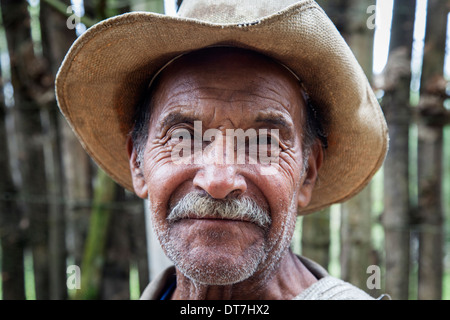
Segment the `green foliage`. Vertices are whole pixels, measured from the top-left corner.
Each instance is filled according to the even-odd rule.
[[[94,200],[88,234],[81,268],[82,272],[81,283],[81,289],[77,292],[76,299],[98,299],[102,275],[102,270],[105,259],[105,248],[108,232],[111,213],[110,203],[114,201],[117,188],[117,184],[103,171],[99,169],[97,175],[97,180],[94,192]]]
[[[64,3],[58,0],[41,0],[43,1],[64,15],[68,17],[70,17],[73,13],[67,10],[68,6]],[[94,20],[89,17],[85,16],[81,17],[80,18],[80,22],[89,27],[93,26],[98,21]]]

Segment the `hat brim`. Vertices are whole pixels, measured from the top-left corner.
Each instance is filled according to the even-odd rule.
[[[322,108],[329,122],[328,127],[328,148],[310,204],[299,213],[307,214],[350,198],[364,188],[383,163],[388,147],[388,130],[382,111],[365,75],[350,49],[325,13],[316,5],[307,2],[294,5],[282,11],[249,24],[218,24],[145,12],[133,12],[107,19],[89,29],[75,41],[65,58],[57,75],[56,91],[59,107],[87,152],[100,167],[122,186],[133,191],[126,145],[127,136],[131,130],[134,110],[154,73],[168,61],[180,54],[215,45],[227,45],[250,49],[274,58],[292,69],[301,79],[316,107]]]

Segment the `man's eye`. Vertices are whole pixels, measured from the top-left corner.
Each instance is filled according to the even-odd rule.
[[[172,128],[168,130],[167,135],[167,136],[172,143],[185,142],[193,142],[194,136],[194,134],[191,128],[178,126]]]

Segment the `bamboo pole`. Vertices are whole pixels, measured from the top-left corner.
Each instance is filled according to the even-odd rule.
[[[394,3],[390,45],[388,62],[383,74],[385,82],[385,93],[382,104],[390,131],[390,148],[384,166],[384,212],[382,218],[385,236],[386,291],[394,299],[409,299],[410,221],[409,173],[408,169],[409,159],[409,142],[410,110],[411,58],[416,0],[396,0]]]
[[[422,300],[427,299],[442,299],[443,263],[444,254],[443,250],[444,244],[443,225],[444,219],[442,195],[443,151],[443,125],[441,121],[436,121],[436,115],[447,113],[444,107],[447,82],[443,76],[447,31],[447,18],[448,8],[445,1],[437,0],[428,0],[428,13],[422,74],[420,103],[418,107],[420,115],[420,121],[418,127],[418,183],[419,197],[418,201],[419,233],[419,269],[418,298]]]
[[[18,190],[22,200],[21,204],[28,227],[26,231],[28,244],[32,250],[36,295],[37,299],[49,299],[49,259],[48,245],[49,221],[47,196],[47,185],[44,150],[43,145],[44,136],[41,119],[41,105],[36,101],[39,94],[41,76],[44,71],[39,69],[41,65],[34,52],[30,24],[30,15],[28,9],[28,2],[24,0],[1,0],[2,14],[11,64],[11,82],[14,89],[14,105],[13,109],[14,115],[18,152],[17,162],[21,178],[21,183]]]
[[[16,199],[17,191],[13,183],[9,161],[8,139],[6,127],[6,118],[7,114],[5,104],[4,106],[3,85],[4,84],[0,83],[0,182],[0,245],[2,281],[2,299],[7,300],[25,300],[24,271],[24,252],[23,233],[20,227],[20,222],[22,218],[22,214],[17,205]]]
[[[105,249],[108,233],[111,214],[111,203],[115,198],[117,189],[117,185],[103,170],[98,169],[97,180],[94,191],[94,199],[88,233],[86,241],[84,254],[81,266],[81,287],[76,295],[76,299],[98,299],[99,297],[102,275],[102,271],[105,261]]]

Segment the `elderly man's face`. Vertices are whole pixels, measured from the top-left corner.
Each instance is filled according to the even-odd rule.
[[[217,285],[233,284],[244,280],[268,277],[288,249],[294,229],[298,207],[305,207],[309,202],[322,157],[321,148],[315,148],[305,156],[302,147],[302,136],[305,120],[305,105],[298,82],[285,68],[261,56],[244,51],[227,49],[215,49],[213,54],[204,53],[189,55],[179,59],[163,71],[153,95],[149,135],[140,166],[136,162],[137,154],[129,142],[130,163],[135,191],[140,197],[149,199],[153,225],[164,250],[180,271],[190,279],[204,284]],[[276,163],[271,165],[277,170],[272,174],[262,174],[264,163],[240,164],[214,161],[214,157],[230,151],[216,141],[203,144],[205,152],[200,162],[180,164],[174,162],[173,155],[174,142],[173,135],[179,130],[194,131],[194,121],[201,121],[202,130],[217,129],[226,137],[226,129],[256,129],[278,130],[280,153]],[[167,219],[169,215],[187,195],[197,195],[220,202],[226,199],[248,199],[264,213],[270,217],[271,223],[267,225],[260,225],[247,219],[233,218],[220,219],[213,215],[213,207],[209,202],[203,203],[202,212],[211,210],[211,215],[199,215],[191,211],[181,219]]]

